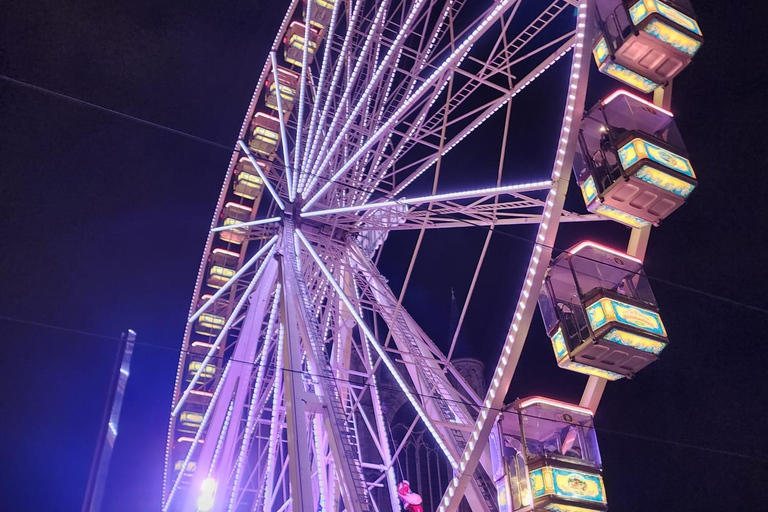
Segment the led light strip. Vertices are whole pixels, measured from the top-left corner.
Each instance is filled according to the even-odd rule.
[[[326,119],[331,106],[331,99],[335,90],[344,67],[343,63],[348,51],[349,43],[352,38],[353,29],[357,26],[357,18],[362,8],[363,2],[357,2],[351,16],[344,41],[336,62],[337,64],[332,77],[331,84],[328,89],[329,93],[324,104],[320,119]],[[305,153],[304,167],[309,168],[317,155],[318,143],[322,136],[319,130],[312,141],[311,150],[308,157]],[[299,188],[302,193],[310,189],[316,180],[310,182],[306,182]],[[308,169],[306,173],[307,177],[311,174],[311,170]],[[330,43],[326,48],[326,52],[330,51]]]
[[[276,252],[276,246],[273,246],[253,278],[242,295],[240,299],[222,328],[214,343],[174,408],[173,407],[172,416],[176,416],[185,402],[194,386],[198,381],[205,367],[210,361],[228,333],[229,330],[236,320],[240,311],[245,304],[267,266]]]
[[[232,512],[235,506],[236,493],[239,487],[242,476],[242,467],[250,445],[255,421],[257,399],[262,387],[265,374],[268,363],[267,359],[271,340],[274,333],[274,328],[278,321],[277,310],[280,298],[281,284],[277,282],[275,290],[268,323],[267,331],[264,338],[264,345],[259,356],[255,362],[258,366],[256,379],[248,412],[248,416],[246,422],[246,427],[239,455],[237,460],[235,478],[230,499],[228,511]]]
[[[187,322],[192,323],[232,286],[259,258],[276,243],[279,235],[275,235],[251,258],[226,283],[202,306],[193,314],[188,318]]]
[[[560,47],[555,53],[555,57],[545,64],[530,73],[519,82],[507,96],[497,100],[498,104],[489,108],[488,113],[479,120],[467,127],[454,139],[452,143],[443,150],[440,156],[444,156],[449,152],[459,143],[499,110],[509,101],[522,91],[544,72],[563,57],[573,46],[575,42],[575,37]],[[434,159],[427,163],[410,177],[403,183],[395,188],[391,195],[395,196],[399,194],[414,181],[437,162],[439,157],[435,157]]]
[[[636,95],[621,89],[616,91],[609,96],[601,102],[603,106],[607,105],[618,97],[621,96],[626,96],[632,99],[641,103],[650,108],[661,112],[671,117],[674,117],[673,113],[663,108]]]
[[[383,134],[387,132],[399,121],[401,116],[419,99],[424,95],[427,90],[433,86],[446,70],[450,66],[463,57],[468,49],[485,31],[486,26],[496,21],[506,9],[511,0],[500,0],[494,8],[470,34],[429,77],[393,114],[388,121],[377,130],[360,148],[328,181],[303,207],[301,211],[305,211],[313,205],[325,192],[340,177],[364,154],[374,145]]]
[[[393,376],[416,411],[432,434],[454,469],[458,468],[458,464],[443,441],[439,433],[426,413],[410,390],[385,350],[381,347],[373,334],[333,276],[323,263],[320,257],[300,230],[296,228],[295,232],[304,245],[310,253],[320,269],[325,275],[355,320],[358,326],[365,335]]]
[[[337,113],[333,117],[330,127],[326,130],[324,140],[316,157],[312,162],[305,162],[305,167],[311,169],[310,173],[313,177],[307,186],[310,190],[319,177],[319,169],[321,169],[344,138],[341,134],[336,135],[335,130],[338,122],[342,116]],[[388,5],[388,1],[384,1],[377,7],[377,13],[369,30],[362,48],[356,59],[355,65],[353,69],[338,105],[343,106],[348,102],[357,79],[366,61],[365,56],[386,11]],[[330,137],[334,137],[334,142],[330,151],[327,148]],[[318,166],[318,160],[324,156],[326,155],[322,165]],[[362,99],[355,107],[355,111],[359,111],[359,107],[362,103]],[[356,115],[349,118],[353,120]],[[317,137],[320,138],[319,132]]]
[[[378,84],[381,74],[388,68],[391,61],[400,47],[402,47],[403,40],[410,34],[410,28],[413,23],[425,0],[417,0],[412,6],[407,18],[402,25],[383,60],[374,74],[369,80],[368,84],[360,97],[356,98],[356,104],[352,112],[347,116],[347,120],[338,134],[334,134],[330,130],[327,135],[335,137],[334,143],[326,153],[325,157],[321,164],[313,166],[313,172],[320,173],[327,165],[339,145],[347,139],[346,135],[352,123],[356,121],[360,110],[367,100],[374,88]],[[389,3],[385,1],[380,5],[384,7]],[[340,117],[335,115],[334,121]],[[360,63],[364,60],[360,58]]]
[[[525,399],[518,404],[518,409],[522,409],[530,406],[539,404],[548,405],[562,409],[568,410],[578,414],[581,414],[593,417],[594,413],[590,409],[579,406],[556,400],[537,396]]]
[[[271,195],[273,199],[280,209],[281,210],[285,210],[285,204],[280,198],[270,181],[268,180],[265,172],[260,163],[255,159],[250,150],[242,139],[238,140],[238,144],[258,173]]]
[[[314,99],[310,116],[309,130],[303,154],[305,158],[303,159],[301,167],[296,167],[299,174],[297,181],[297,193],[301,193],[308,177],[308,170],[304,171],[304,166],[309,163],[307,157],[310,153],[312,146],[311,144],[314,139],[316,126],[319,122],[318,116],[320,104],[327,76],[332,52],[331,47],[337,24],[337,15],[342,1],[335,1],[328,33],[327,41],[323,55],[323,60],[319,79]],[[350,22],[354,24],[354,19]]]
[[[585,87],[579,90],[579,84],[586,85],[586,76],[581,76],[584,42],[587,25],[587,1],[583,0],[578,7],[577,31],[563,123],[552,173],[552,187],[548,195],[537,239],[526,274],[526,278],[507,337],[479,416],[461,460],[457,474],[450,483],[437,512],[454,512],[470,481],[492,429],[495,415],[489,419],[489,411],[497,410],[502,405],[524,343],[524,336],[532,316],[532,309],[526,310],[530,304],[535,305],[535,296],[540,284],[540,279],[548,260],[543,253],[544,242],[554,238],[557,231],[558,221],[551,222],[553,211],[561,210],[567,190],[568,176],[561,178],[568,158],[570,166],[577,132],[571,133],[576,111],[576,102],[579,101],[579,111],[583,109]],[[550,234],[550,226],[555,226]]]
[[[634,256],[624,253],[603,245],[590,241],[584,241],[579,244],[568,251],[566,251],[572,255],[576,255],[580,251],[588,247],[593,247],[599,250],[612,254],[621,258],[625,258],[635,262],[642,265],[642,260]]]
[[[242,228],[267,224],[276,222],[281,220],[281,217],[272,217],[268,218],[246,222],[217,227],[212,229],[211,232],[218,232],[237,229]]]
[[[282,105],[282,94],[277,67],[276,55],[273,50],[270,54],[270,58],[272,65],[273,77],[276,89],[276,98],[281,135],[281,144],[283,152],[283,158],[285,169],[285,174],[286,186],[290,202],[294,200],[292,183],[293,181],[290,158],[290,153],[288,147],[287,137],[285,116]],[[305,39],[304,47],[304,57],[306,57],[306,51],[309,44],[308,39]],[[302,71],[302,85],[303,83],[303,69]]]
[[[284,366],[283,362],[284,338],[284,328],[281,322],[278,332],[278,342],[276,358],[275,381],[273,389],[273,394],[272,415],[270,419],[270,445],[268,450],[266,471],[264,486],[264,510],[271,510],[272,491],[274,475],[272,470],[274,467],[274,460],[277,450],[277,434],[280,412],[280,395],[282,388]]]
[[[231,366],[229,361],[220,379],[202,420],[185,458],[181,466],[179,473],[176,478],[169,494],[168,498],[163,507],[163,512],[167,512],[170,505],[188,465],[194,453],[195,449],[198,445],[203,431],[207,425],[222,388]]]
[[[393,510],[397,510],[399,506],[399,500],[397,496],[396,487],[397,483],[394,471],[391,449],[384,422],[384,416],[381,406],[377,380],[375,374],[371,372],[370,377],[373,386],[371,390],[373,395],[372,399],[374,411],[374,419],[380,434],[382,449],[385,456],[384,463],[387,468],[386,472],[389,485],[390,500],[393,506]],[[358,305],[358,314],[362,319],[362,307],[360,304],[360,295],[358,287],[354,277],[351,277],[351,285],[354,290]],[[363,345],[368,362],[373,368],[373,358],[372,358],[369,344],[364,343]],[[353,272],[348,267],[348,272]]]
[[[405,198],[361,205],[312,211],[300,214],[304,218],[309,218],[324,215],[363,211],[390,207],[400,205],[413,205],[422,203],[453,200],[505,194],[549,189],[552,185],[552,181],[543,181],[497,187],[493,187],[456,192],[431,195],[418,197],[410,199]]]

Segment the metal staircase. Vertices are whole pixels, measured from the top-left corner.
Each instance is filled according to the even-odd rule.
[[[286,260],[292,264],[284,270],[286,274],[285,278],[294,281],[300,304],[295,305],[301,308],[307,334],[306,347],[310,351],[307,355],[312,364],[314,372],[319,375],[315,382],[321,391],[324,410],[329,428],[331,447],[337,469],[348,474],[344,480],[348,486],[347,491],[354,503],[346,503],[347,510],[358,510],[364,512],[372,512],[373,508],[364,478],[360,461],[356,435],[342,403],[340,392],[323,343],[320,328],[317,322],[304,278],[297,265],[298,259],[294,242],[294,226],[288,219],[285,223],[285,232],[283,238],[285,242]]]

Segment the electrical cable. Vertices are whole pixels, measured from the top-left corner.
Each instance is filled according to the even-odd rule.
[[[229,151],[234,151],[234,146],[229,146],[213,141],[179,130],[109,108],[45,88],[4,75],[0,74],[0,79],[18,86],[30,89],[81,105],[85,106],[129,120],[182,136],[196,141]]]
[[[83,100],[0,74],[0,79],[19,86],[28,88],[46,94],[115,115],[120,117],[182,136],[231,152],[235,151],[234,145],[229,146],[178,130],[161,124],[146,120]],[[763,308],[749,304],[724,296],[661,278],[643,274],[650,280],[716,300],[743,307],[763,314],[768,315],[768,308]],[[492,226],[479,225],[465,219],[451,216],[445,216],[469,226],[483,229],[525,242],[529,244],[536,245],[556,251],[566,252],[568,251],[554,245],[550,246],[533,241],[521,236],[506,232],[497,230]],[[353,185],[340,183],[340,185],[366,193],[371,191]],[[413,206],[413,210],[423,210],[426,206]],[[320,180],[330,181],[327,177],[317,176]]]
[[[93,103],[10,77],[0,74],[0,79],[18,86],[27,88],[104,112],[132,121],[169,132],[178,135],[221,149],[231,152],[235,150],[234,146],[229,146],[160,124]],[[647,274],[643,274],[650,280],[689,292],[745,308],[757,312],[768,315],[768,308],[762,308],[724,296]],[[555,251],[564,252],[568,251],[554,245],[550,246],[533,241],[521,236],[498,230],[493,226],[479,225],[465,219],[451,216],[447,217],[472,227],[484,229],[493,233],[525,242],[534,246],[538,245]],[[49,328],[72,333],[119,341],[119,338],[27,320],[18,319],[0,315],[0,320],[11,321],[39,327]],[[720,453],[743,457],[768,462],[766,459],[720,450],[642,436],[623,432],[609,431],[642,439],[647,439]],[[138,345],[181,352],[180,350],[153,344],[137,343]],[[367,193],[370,191],[348,184],[341,185]],[[413,206],[413,210],[423,210],[425,206]],[[458,402],[466,406],[477,407],[475,404]],[[243,361],[234,361],[239,363],[254,364]],[[580,255],[575,256],[595,261]],[[282,369],[286,371],[299,371],[297,370]],[[329,378],[320,375],[314,377]],[[382,389],[388,387],[380,385]],[[321,180],[326,178],[318,176]]]
[[[732,456],[768,464],[768,459],[751,455],[666,439],[648,436],[601,427],[592,427],[598,432],[635,438],[651,442],[656,442],[691,449]],[[363,393],[371,384],[337,377],[311,373],[307,371],[285,368],[274,364],[258,363],[221,356],[214,356],[213,359],[251,365],[254,369],[262,366],[266,368],[285,372],[298,373],[304,376],[317,379],[330,379],[337,383],[359,386]],[[11,317],[4,315],[0,315],[1,320],[85,335],[102,339],[107,339],[120,342],[119,338],[96,333]],[[466,401],[443,397],[444,401],[468,407],[478,411],[486,410],[500,413],[505,412],[502,408],[487,407]],[[135,347],[141,346],[173,352],[178,354],[182,353],[200,355],[190,351],[141,341],[137,339],[134,343]],[[377,388],[385,390],[402,391],[399,386],[378,384]],[[412,394],[421,398],[433,399],[433,396],[411,391]],[[517,414],[542,420],[542,418],[517,412]]]

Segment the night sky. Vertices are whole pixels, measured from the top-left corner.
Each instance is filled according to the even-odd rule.
[[[116,337],[129,327],[139,334],[104,505],[107,512],[159,510],[167,420],[183,326],[210,220],[230,156],[229,151],[0,80],[0,342],[3,348],[0,376],[0,506],[3,511],[79,511],[110,379],[116,341],[15,321],[23,320]],[[673,110],[701,183],[689,203],[653,231],[645,263],[672,342],[660,360],[632,379],[609,385],[596,418],[610,509],[616,511],[760,510],[768,497],[768,419],[766,279],[768,168],[764,160],[768,67],[762,2],[694,1],[706,42],[693,63],[674,83]],[[0,74],[230,146],[234,141],[287,2],[6,2],[0,16]],[[511,318],[534,233],[530,228],[509,228],[494,237],[464,329],[460,354],[482,358],[491,372]],[[440,345],[447,344],[451,287],[463,301],[486,233],[483,229],[469,228],[428,234],[404,305]],[[567,63],[555,68],[516,99],[505,183],[549,175]],[[578,402],[586,378],[558,369],[537,314],[508,398],[538,394]],[[453,185],[489,186],[494,182],[503,119],[494,119],[474,137],[472,151],[458,149],[444,162],[446,192]],[[629,231],[613,223],[563,226],[556,246],[566,248],[587,237],[622,247]],[[398,292],[417,234],[397,233],[385,245],[381,268]],[[588,107],[617,85],[593,72]],[[567,206],[584,209],[572,193]]]

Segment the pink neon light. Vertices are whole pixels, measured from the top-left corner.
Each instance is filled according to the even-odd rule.
[[[614,255],[622,258],[626,258],[635,262],[642,265],[642,260],[637,258],[637,257],[626,254],[606,246],[596,243],[592,241],[585,241],[572,248],[568,251],[571,255],[575,255],[581,250],[587,247],[593,247],[599,250],[610,253]]]
[[[213,254],[222,254],[237,257],[241,256],[239,255],[241,254],[235,252],[223,249],[218,248],[213,250]]]
[[[201,347],[208,348],[213,347],[213,344],[199,341],[196,341],[192,342],[192,347]]]
[[[279,119],[277,118],[261,112],[258,112],[254,117],[254,121],[255,121],[259,118],[265,118],[279,123]]]
[[[252,208],[236,203],[232,202],[228,202],[227,204],[226,202],[225,208],[237,208],[250,212],[252,211]]]
[[[289,25],[289,29],[293,28],[295,26],[299,28],[300,29],[305,29],[306,25],[303,23],[299,21],[294,21]],[[316,29],[312,27],[310,27],[310,31],[315,36],[319,35],[319,30]]]
[[[674,117],[673,113],[646,100],[636,95],[622,89],[616,91],[602,101],[602,105],[606,105],[618,97],[622,95],[627,96],[636,100],[640,102],[649,107],[659,111],[671,117]]]
[[[594,413],[590,409],[578,406],[560,401],[543,397],[537,396],[524,399],[519,402],[518,409],[523,409],[530,406],[538,404],[548,405],[559,408],[569,410],[576,413],[587,415],[592,417]]]

